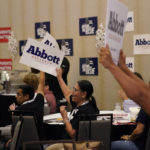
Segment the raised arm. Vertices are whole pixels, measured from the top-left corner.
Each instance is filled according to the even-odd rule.
[[[123,71],[134,80],[138,82],[140,82],[140,85],[141,83],[144,87],[145,85],[145,84],[138,76],[137,78],[137,74],[136,76],[132,71],[131,73],[130,68],[129,70],[125,63],[125,56],[123,52],[123,50],[120,50],[119,60],[118,65],[122,71]]]
[[[41,93],[44,97],[44,93],[45,79],[45,73],[41,71],[40,72],[39,85],[38,86],[37,93]]]
[[[108,48],[101,48],[101,51],[99,55],[99,62],[112,73],[121,86],[123,88],[127,95],[129,97],[141,106],[145,112],[147,112],[150,116],[150,89],[148,85],[141,80],[140,81],[139,83],[138,77],[136,81],[135,78],[131,77],[131,73],[130,71],[130,76],[121,69],[113,63],[112,59],[111,54]]]
[[[62,69],[60,68],[56,70],[57,72],[57,78],[62,91],[68,103],[70,103],[70,96],[72,93],[72,92],[68,87],[64,81],[62,77]]]

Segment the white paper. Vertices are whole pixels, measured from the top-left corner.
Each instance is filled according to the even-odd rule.
[[[20,60],[20,63],[34,68],[40,70],[44,72],[46,72],[55,76],[57,75],[56,72],[56,68],[60,66],[64,57],[64,53],[57,49],[52,48],[48,46],[30,38],[29,38],[26,44],[25,48],[23,52],[23,54]]]
[[[128,8],[123,4],[120,2],[116,0],[108,0],[107,2],[107,6],[106,23],[106,27],[105,44],[108,44],[112,55],[113,60],[115,64],[118,64],[118,60],[121,47],[122,49],[122,44],[124,35],[124,31],[127,19]],[[118,24],[118,28],[116,28],[117,26]],[[119,23],[116,23],[117,22]]]
[[[150,54],[150,34],[143,34],[139,35],[134,35],[134,41],[133,39],[134,44],[133,42],[134,46],[134,54]]]

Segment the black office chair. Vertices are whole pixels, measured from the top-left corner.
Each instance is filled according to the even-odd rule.
[[[150,150],[150,129],[149,129],[147,138],[145,150]]]
[[[20,138],[22,130],[23,119],[24,118],[20,117],[16,124],[14,131],[14,133],[12,138],[12,142],[10,148],[10,150],[18,150],[19,148]]]
[[[20,117],[20,114],[21,115],[23,119],[22,129],[21,130],[19,142],[19,148],[22,149],[23,143],[23,142],[35,140],[39,140],[39,136],[37,128],[35,121],[35,119],[34,115],[29,115],[25,114],[22,112],[21,111],[19,116],[19,114],[17,111],[17,114],[12,116],[13,127],[14,126],[16,126],[16,124],[18,121]],[[43,146],[39,144],[35,144],[37,145],[29,145],[31,146],[27,148],[30,150],[43,150]]]
[[[78,140],[94,140],[101,141],[103,144],[103,146],[101,146],[101,150],[109,150],[111,146],[110,147],[111,143],[111,135],[112,119],[112,114],[98,114],[100,115],[95,115],[97,116],[97,120],[81,121],[79,123]]]

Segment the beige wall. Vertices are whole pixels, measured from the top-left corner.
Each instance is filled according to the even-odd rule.
[[[95,90],[94,95],[97,101],[99,108],[104,109],[113,109],[115,102],[120,100],[118,96],[117,92],[120,87],[111,74],[100,65],[99,66],[99,76],[87,76],[89,77],[79,75],[79,57],[97,57],[97,51],[95,47],[95,36],[89,36],[79,37],[79,18],[83,17],[87,17],[98,16],[98,23],[102,23],[105,24],[106,6],[106,0],[0,0],[0,27],[11,27],[18,41],[21,40],[25,40],[29,37],[34,38],[34,22],[51,21],[51,33],[56,39],[69,38],[73,38],[74,42],[74,57],[68,56],[71,66],[68,79],[70,89],[78,79],[86,79],[90,80],[93,84]],[[123,47],[124,52],[128,56],[133,56],[133,35],[136,34],[149,33],[150,27],[150,22],[149,15],[150,1],[148,0],[120,0],[128,6],[130,11],[134,11],[135,29],[133,32],[126,32]],[[150,70],[149,72],[150,56],[140,55],[135,57],[135,71],[140,72],[143,76],[147,83],[150,79]],[[10,58],[10,54],[8,51],[8,47],[6,43],[0,43],[0,58]],[[13,69],[25,69],[29,70],[29,67],[24,66],[19,63],[19,49],[18,54],[13,63]]]

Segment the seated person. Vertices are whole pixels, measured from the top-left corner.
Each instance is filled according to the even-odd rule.
[[[146,141],[148,133],[149,128],[150,116],[149,116],[141,109],[136,120],[137,124],[136,127],[131,134],[132,135],[124,135],[120,138],[123,140],[117,141],[113,141],[111,146],[111,150],[145,150]]]
[[[35,97],[34,98],[35,92],[34,88],[28,85],[23,85],[19,87],[17,91],[16,98],[18,106],[14,105],[16,104],[11,104],[9,107],[9,109],[13,111],[14,110],[30,111],[34,111],[35,113],[36,118],[38,122],[39,135],[41,139],[44,138],[43,129],[43,118],[44,102],[44,89],[45,77],[45,73],[41,72],[40,73],[40,78],[38,86],[36,93],[37,93]],[[5,144],[8,145],[8,144],[9,143]]]
[[[49,114],[55,113],[56,111],[56,99],[53,93],[50,89],[50,84],[48,80],[45,80],[45,81],[44,96],[46,100],[47,105],[48,103],[49,109]]]
[[[67,112],[65,108],[67,106],[60,106],[60,112],[64,122],[66,130],[66,136],[65,134],[63,138],[66,139],[76,139],[78,133],[78,129],[79,121],[83,119],[84,120],[89,120],[89,118],[83,118],[79,120],[80,117],[79,116],[83,115],[94,114],[98,114],[99,112],[98,108],[97,108],[95,100],[93,96],[92,95],[93,91],[93,87],[91,83],[87,80],[81,80],[76,83],[73,89],[73,91],[68,88],[64,81],[62,77],[62,69],[60,68],[61,69],[57,69],[57,75],[58,81],[65,97],[68,103],[69,103],[72,105],[72,109],[69,117],[68,118]],[[46,148],[46,150],[51,150],[52,146],[54,149],[54,146],[63,148],[63,144],[61,144],[61,147],[59,144],[55,144]],[[94,119],[96,118],[91,118]]]

